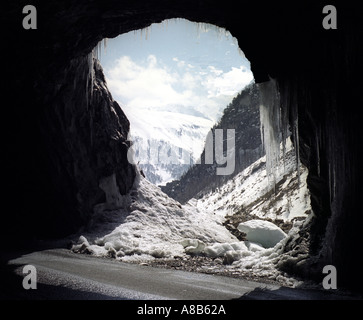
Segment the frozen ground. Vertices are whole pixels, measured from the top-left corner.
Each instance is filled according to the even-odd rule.
[[[265,158],[260,159],[220,188],[198,200],[193,199],[183,206],[163,193],[160,189],[138,175],[132,191],[126,196],[118,196],[112,176],[103,180],[102,187],[106,194],[107,202],[98,206],[94,220],[72,248],[76,252],[87,253],[98,256],[109,256],[122,261],[131,262],[147,262],[157,259],[178,259],[191,255],[199,255],[214,259],[224,259],[223,268],[231,272],[251,275],[281,282],[285,285],[296,286],[300,282],[279,271],[276,267],[288,259],[294,264],[307,257],[303,255],[293,257],[283,251],[285,243],[295,237],[311,211],[306,180],[307,171],[300,166],[300,184],[297,174],[294,153],[289,141],[285,161],[281,161],[276,174],[276,184],[269,183],[266,174]],[[229,231],[223,224],[233,217],[236,228],[245,221],[246,215],[260,221],[252,239],[240,240]],[[287,234],[271,222],[276,221],[289,222],[292,227]],[[275,231],[280,237],[277,242]],[[268,224],[260,220],[269,220]]]

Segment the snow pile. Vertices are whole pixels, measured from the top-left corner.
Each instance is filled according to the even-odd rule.
[[[184,251],[188,254],[201,254],[203,253],[206,246],[205,243],[197,239],[185,239],[180,242],[183,247],[184,247]]]
[[[288,236],[277,226],[270,222],[262,220],[251,220],[240,224],[239,229],[247,234],[248,241],[241,241],[218,243],[208,245],[197,239],[186,239],[181,242],[186,253],[191,254],[199,254],[213,258],[222,257],[227,259],[227,263],[231,263],[244,257],[253,255],[254,253],[262,251],[269,252],[271,251],[266,251],[267,248],[273,248],[277,244]]]
[[[279,266],[286,264],[291,264],[298,265],[308,258],[309,254],[297,251],[292,252],[286,251],[286,244],[299,237],[298,233],[304,223],[308,223],[308,219],[304,221],[296,221],[293,227],[286,236],[273,247],[265,248],[259,244],[249,241],[245,241],[222,243],[216,243],[205,246],[191,240],[185,241],[185,245],[194,244],[194,247],[199,246],[204,249],[193,251],[193,253],[197,253],[212,258],[222,258],[224,263],[224,270],[229,271],[234,274],[238,274],[242,276],[261,278],[277,281],[287,286],[294,287],[302,283],[298,280],[293,278],[289,275],[279,270]],[[188,251],[192,246],[184,248]]]
[[[298,265],[304,262],[304,260],[308,258],[309,254],[308,252],[299,251],[299,249],[290,252],[286,249],[286,245],[297,239],[299,236],[299,232],[304,224],[309,223],[309,217],[304,221],[295,221],[293,227],[289,232],[286,237],[279,242],[273,247],[257,251],[236,261],[231,265],[227,267],[231,270],[237,271],[242,274],[253,275],[266,278],[280,282],[287,286],[295,287],[301,283],[299,280],[295,279],[283,272],[279,270],[279,267],[285,264]]]
[[[87,232],[82,234],[77,244],[73,246],[73,251],[100,256],[109,256],[124,261],[142,262],[160,258],[170,259],[190,255],[200,255],[215,259],[223,259],[225,269],[242,275],[264,277],[274,280],[282,281],[287,285],[293,286],[296,282],[278,270],[278,266],[287,262],[297,264],[308,256],[302,251],[293,253],[286,251],[286,244],[296,240],[306,217],[311,210],[309,193],[306,184],[307,169],[300,167],[300,184],[298,181],[294,151],[289,140],[285,156],[285,162],[281,162],[276,175],[276,185],[272,186],[267,182],[265,157],[258,160],[214,192],[206,195],[200,199],[193,199],[183,206],[178,202],[170,198],[138,173],[132,190],[125,197],[119,194],[114,174],[100,180],[100,186],[106,194],[106,203],[95,206],[95,217]],[[247,240],[240,241],[222,224],[233,217],[238,224],[238,229],[247,235]],[[268,219],[275,222],[287,221],[293,226],[287,234]],[[242,220],[253,214],[253,219]]]
[[[285,144],[280,147],[281,155],[278,165],[274,170],[274,184],[270,183],[266,170],[266,156],[261,158],[213,192],[209,192],[199,199],[192,199],[188,203],[195,206],[201,211],[206,211],[218,221],[222,223],[230,222],[235,224],[239,231],[244,232],[248,241],[241,241],[247,247],[247,251],[242,245],[239,249],[227,247],[232,243],[206,246],[204,254],[211,257],[223,257],[226,264],[225,269],[242,275],[262,277],[282,282],[286,285],[293,286],[300,283],[279,270],[278,267],[286,263],[299,264],[309,255],[302,249],[292,253],[286,250],[286,244],[297,241],[302,226],[309,221],[313,214],[311,209],[310,196],[306,181],[308,170],[300,163],[296,161],[295,151],[291,140],[287,139]],[[273,223],[268,221],[291,224],[292,228],[286,233]],[[299,172],[297,168],[297,163],[299,164]]]
[[[208,213],[201,211],[189,205],[181,207],[180,203],[170,198],[157,187],[138,174],[133,190],[126,196],[118,196],[116,203],[123,207],[112,209],[112,205],[106,203],[96,206],[97,213],[92,224],[87,232],[80,237],[78,243],[71,249],[76,252],[82,252],[100,256],[110,256],[124,261],[135,260],[146,260],[156,258],[180,256],[190,253],[197,253],[202,252],[205,246],[217,242],[232,242],[237,240],[222,224],[218,222]],[[114,196],[114,180],[115,179],[102,179],[102,190],[108,190]],[[106,193],[106,198],[115,203],[115,196],[109,198]],[[111,186],[106,186],[108,181]]]
[[[238,225],[238,230],[246,234],[247,239],[253,242],[256,242],[262,245],[263,247],[268,248],[274,247],[276,244],[286,237],[286,233],[282,231],[279,227],[272,223],[268,221],[260,220],[249,220]]]
[[[240,241],[219,243],[215,243],[208,245],[197,239],[185,239],[180,242],[184,246],[185,253],[189,254],[200,255],[206,256],[212,258],[224,258],[226,264],[230,264],[247,256],[250,256],[259,251],[265,250],[265,248],[259,244],[249,241]]]

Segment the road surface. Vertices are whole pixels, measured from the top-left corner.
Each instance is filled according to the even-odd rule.
[[[348,299],[352,297],[321,290],[308,290],[285,288],[274,285],[221,276],[203,274],[124,263],[112,259],[98,258],[86,255],[77,254],[65,249],[49,249],[51,250],[38,251],[20,256],[9,261],[6,268],[8,272],[1,291],[0,298],[5,299],[34,299],[101,300],[119,299],[134,300],[215,300],[238,299],[295,299]],[[26,275],[22,272],[24,265],[35,265],[37,278],[37,288],[25,290],[23,286],[23,280]]]

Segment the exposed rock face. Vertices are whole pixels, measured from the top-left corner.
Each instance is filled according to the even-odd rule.
[[[60,188],[59,191],[71,199],[75,196],[76,207],[82,220],[87,221],[92,213],[94,205],[102,201],[107,196],[102,188],[102,181],[109,176],[113,176],[120,194],[126,194],[132,186],[135,175],[134,168],[127,162],[127,151],[130,145],[127,139],[129,128],[129,122],[119,105],[113,99],[107,87],[100,63],[90,55],[72,60],[69,67],[65,69],[63,81],[59,96],[46,111],[47,122],[43,126],[50,125],[44,131],[48,148],[56,153],[52,159],[55,166],[52,170],[59,174],[54,179],[54,186],[58,188],[57,183],[64,180],[65,171],[71,188]],[[52,116],[57,119],[56,126],[52,120]],[[61,157],[57,153],[61,147]]]
[[[26,177],[31,177],[30,188],[34,188],[31,195],[19,195],[24,198],[24,211],[28,208],[30,213],[19,216],[22,221],[11,222],[12,228],[26,227],[25,233],[31,232],[35,235],[52,236],[61,236],[75,231],[89,220],[93,213],[94,205],[108,201],[103,182],[109,177],[113,177],[115,187],[120,194],[126,194],[130,189],[134,181],[135,171],[133,167],[127,160],[127,153],[130,143],[127,139],[129,128],[129,122],[119,105],[113,99],[107,87],[101,65],[91,54],[72,59],[64,69],[53,75],[55,80],[44,81],[38,80],[34,84],[38,103],[44,106],[44,110],[39,110],[39,134],[34,142],[39,145],[39,149],[31,150],[32,154],[38,157],[33,165],[37,167],[38,172],[21,172]],[[34,200],[36,208],[30,207]],[[31,104],[26,106],[31,108]]]
[[[4,109],[2,131],[6,194],[7,210],[2,210],[6,238],[18,230],[20,235],[39,235],[46,230],[48,235],[63,234],[72,231],[89,217],[92,204],[105,201],[103,191],[98,186],[100,179],[115,173],[120,192],[126,192],[132,183],[133,171],[126,161],[125,152],[127,148],[126,135],[128,123],[100,82],[92,84],[88,81],[92,64],[88,63],[87,56],[100,39],[144,27],[167,18],[180,17],[225,27],[237,38],[242,49],[251,63],[256,82],[268,81],[269,76],[277,80],[281,93],[282,106],[292,125],[298,119],[299,152],[301,160],[309,169],[308,182],[316,218],[309,231],[312,242],[311,253],[317,258],[314,274],[321,274],[323,264],[332,264],[337,267],[340,285],[361,288],[363,263],[355,248],[360,239],[362,224],[362,187],[360,171],[362,136],[360,126],[361,86],[355,79],[361,79],[362,35],[361,12],[347,2],[338,7],[338,30],[326,30],[322,28],[322,7],[327,4],[319,1],[306,1],[290,6],[278,1],[265,2],[251,1],[242,4],[233,2],[208,0],[167,1],[163,0],[137,1],[103,1],[99,0],[59,1],[35,1],[31,3],[38,8],[38,30],[24,30],[21,23],[24,1],[12,1],[4,5],[1,12],[4,25],[2,41],[7,46],[3,58],[2,77],[6,84],[4,94],[11,99]],[[94,95],[91,101],[91,87]]]

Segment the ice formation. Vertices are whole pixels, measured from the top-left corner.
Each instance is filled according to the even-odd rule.
[[[286,110],[282,111],[278,85],[274,79],[270,78],[269,81],[259,84],[260,94],[261,94],[260,115],[260,124],[262,144],[266,153],[266,164],[268,181],[272,185],[276,185],[276,176],[281,156],[285,160],[286,150],[285,142],[290,134],[293,136],[294,146],[296,157],[295,157],[298,180],[300,183],[300,167],[299,144],[297,106],[294,104],[291,108],[291,119],[292,117],[291,134],[289,131],[289,116]],[[280,151],[280,142],[282,145],[282,155]],[[283,165],[285,168],[285,161],[283,161]]]
[[[270,248],[275,246],[275,245],[286,237],[286,234],[279,227],[269,221],[254,219],[238,224],[238,230],[246,234],[247,240],[261,244],[265,248]]]
[[[280,129],[281,125],[280,120],[280,106],[278,92],[276,86],[276,82],[271,78],[270,81],[260,84],[259,85],[261,96],[260,114],[261,132],[262,143],[266,153],[266,162],[267,176],[270,182],[274,184],[276,183],[276,175],[275,170],[279,162],[280,152]]]
[[[93,49],[92,51],[88,53],[87,58],[88,70],[86,85],[86,103],[88,107],[90,101],[91,102],[92,102],[93,94],[93,89],[95,78],[94,63],[94,59],[99,59],[101,56],[102,51],[105,51],[107,46],[107,38],[106,38],[97,43],[97,44]],[[88,91],[90,94],[90,96],[88,96]],[[103,45],[103,50],[102,47],[102,43]],[[74,86],[76,85],[74,82]]]

